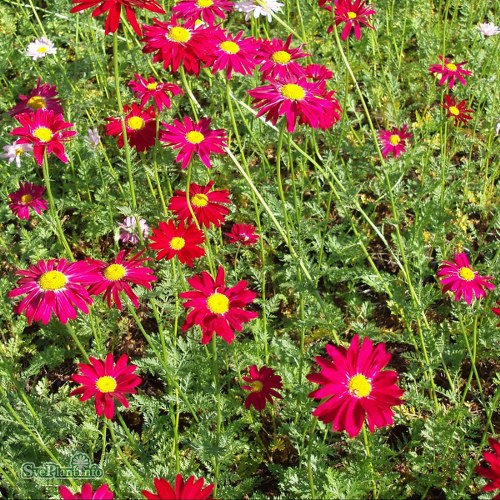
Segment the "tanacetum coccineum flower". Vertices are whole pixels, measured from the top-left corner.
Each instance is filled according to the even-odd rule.
[[[440,78],[439,85],[443,85],[448,82],[449,89],[452,89],[455,84],[455,79],[456,79],[465,86],[466,82],[464,76],[468,76],[473,75],[471,71],[463,69],[462,66],[468,62],[454,63],[440,55],[439,57],[442,61],[442,64],[437,64],[429,66],[429,71],[431,74],[435,74]]]
[[[134,394],[138,391],[134,388],[142,382],[141,378],[133,373],[137,367],[133,364],[127,365],[128,358],[126,354],[121,355],[115,365],[113,354],[108,352],[105,362],[89,356],[90,364],[79,363],[78,366],[81,374],[76,374],[71,376],[71,380],[83,385],[69,392],[69,396],[78,395],[82,395],[79,400],[83,402],[95,396],[94,400],[96,413],[100,418],[103,414],[108,419],[112,419],[114,415],[114,400],[116,399],[127,408],[130,406],[125,396],[126,393]]]
[[[488,438],[489,445],[493,450],[493,452],[482,451],[484,459],[488,464],[490,466],[482,466],[478,465],[475,470],[477,474],[491,481],[484,486],[481,491],[488,492],[494,491],[500,488],[500,442],[492,438]],[[493,496],[493,500],[500,500],[500,494]]]
[[[226,17],[226,12],[230,12],[233,7],[233,3],[227,0],[181,0],[173,6],[172,11],[177,17],[186,21],[195,21],[199,19],[209,26],[214,26],[216,23],[216,17],[223,21]]]
[[[494,278],[491,276],[481,276],[475,271],[470,266],[466,253],[459,253],[454,256],[453,262],[443,260],[437,274],[441,278],[440,282],[443,287],[442,292],[451,291],[455,293],[455,301],[459,301],[462,296],[468,305],[471,303],[473,298],[479,299],[487,295],[485,289],[490,290],[496,289],[493,284],[488,282]]]
[[[259,316],[256,312],[243,310],[256,298],[257,294],[247,289],[247,281],[242,280],[232,287],[226,287],[224,269],[219,267],[215,280],[206,271],[187,280],[190,285],[195,291],[182,292],[179,296],[188,300],[182,305],[187,309],[191,309],[182,328],[183,332],[195,325],[200,325],[202,332],[202,344],[210,343],[214,333],[230,344],[234,341],[234,330],[241,331],[244,323]]]
[[[341,36],[341,40],[346,40],[353,29],[357,40],[360,40],[361,36],[361,32],[360,25],[364,25],[369,28],[374,29],[374,28],[369,22],[369,17],[377,12],[370,5],[366,5],[365,0],[335,0],[334,4],[335,14],[335,22],[337,26],[343,23],[345,23]]]
[[[259,239],[259,235],[255,233],[256,227],[250,224],[232,224],[231,232],[225,233],[230,243],[240,243],[246,246],[254,245]]]
[[[42,165],[44,152],[48,155],[52,153],[64,163],[68,163],[68,159],[66,155],[63,143],[67,141],[76,134],[76,130],[67,130],[74,125],[69,122],[65,122],[61,114],[57,114],[50,110],[38,109],[34,112],[18,114],[14,118],[22,125],[9,133],[18,136],[17,144],[33,144],[33,149],[34,157],[38,165]]]
[[[468,121],[472,119],[473,110],[467,109],[467,105],[465,100],[458,102],[454,97],[449,95],[445,95],[444,98],[443,108],[447,110],[448,117],[453,117],[455,120],[455,124],[457,125],[461,123],[465,124]]]
[[[130,283],[139,285],[149,290],[151,289],[151,283],[157,280],[151,269],[142,265],[143,262],[150,260],[149,258],[139,259],[145,250],[140,252],[128,260],[124,260],[127,256],[127,250],[121,250],[112,263],[107,263],[100,260],[88,259],[89,264],[91,264],[97,276],[93,283],[88,290],[91,295],[98,295],[104,292],[104,298],[111,309],[113,301],[118,308],[122,311],[123,307],[120,298],[120,292],[124,291],[136,308],[139,305],[138,298],[132,290]]]
[[[191,207],[200,226],[208,227],[212,224],[219,228],[229,211],[229,209],[223,205],[231,203],[228,190],[211,190],[214,182],[210,181],[206,186],[202,186],[195,183],[190,184],[189,193]],[[186,198],[186,192],[178,190],[171,199],[167,209],[172,210],[179,220],[189,222],[193,221],[192,215]]]
[[[153,77],[149,77],[147,80],[139,74],[135,74],[135,80],[129,81],[129,86],[137,98],[141,99],[140,106],[142,109],[151,98],[152,98],[158,111],[160,111],[164,108],[170,109],[171,103],[168,93],[170,93],[175,96],[184,93],[180,87],[173,83],[165,83],[157,82]]]
[[[175,490],[165,478],[154,479],[154,485],[157,492],[156,494],[150,492],[146,490],[142,490],[142,493],[145,498],[149,500],[162,500],[166,499],[173,500],[208,500],[215,486],[211,484],[204,485],[204,479],[202,478],[196,480],[194,476],[190,476],[185,482],[180,474],[177,474],[175,482]]]
[[[48,83],[41,83],[41,78],[39,78],[36,87],[27,95],[19,95],[19,100],[18,104],[8,111],[9,115],[14,116],[22,113],[35,111],[38,109],[52,110],[57,114],[62,114],[63,110],[55,85],[51,85]]]
[[[52,259],[47,261],[40,260],[26,270],[19,270],[15,273],[21,277],[18,281],[19,287],[9,292],[8,297],[12,298],[27,294],[25,298],[13,309],[17,315],[24,312],[30,325],[33,321],[40,321],[44,324],[48,323],[53,313],[64,325],[70,319],[76,319],[78,309],[88,314],[88,305],[93,302],[85,286],[95,281],[96,275],[88,263],[84,261],[74,262],[69,262],[65,259],[56,260]]]
[[[273,404],[273,397],[282,399],[281,394],[275,390],[282,388],[282,380],[280,376],[274,373],[274,369],[264,366],[257,370],[256,364],[249,367],[249,376],[243,376],[243,380],[248,384],[242,386],[242,389],[250,392],[245,401],[245,407],[248,409],[253,405],[256,410],[260,412],[265,408],[267,402]]]
[[[360,346],[359,336],[355,334],[348,349],[327,345],[326,350],[331,360],[319,357],[314,358],[322,370],[317,373],[310,374],[306,377],[313,383],[320,384],[319,388],[309,394],[309,398],[324,399],[312,414],[325,423],[331,423],[334,431],[347,431],[351,438],[358,435],[366,418],[370,432],[393,423],[393,412],[391,407],[403,404],[401,397],[404,392],[396,384],[398,377],[396,371],[382,369],[390,362],[391,354],[386,352],[385,344],[381,343],[374,347],[370,339],[365,338]]]
[[[105,35],[116,32],[120,24],[121,10],[122,6],[124,7],[127,19],[135,32],[138,36],[142,35],[141,29],[137,20],[134,8],[143,9],[160,14],[165,14],[165,12],[157,2],[156,0],[72,0],[75,6],[70,11],[70,13],[76,13],[91,8],[96,7],[92,13],[92,17],[96,17],[108,11],[105,23]]]
[[[191,160],[193,154],[197,154],[202,162],[207,168],[211,168],[210,154],[225,154],[223,148],[226,147],[227,136],[225,130],[221,129],[217,129],[213,130],[209,128],[211,120],[208,118],[203,118],[198,122],[192,121],[189,117],[185,116],[182,122],[175,120],[172,125],[163,123],[164,130],[160,131],[160,141],[175,149],[180,151],[176,158],[176,162],[182,162],[181,167],[186,170]]]
[[[82,487],[81,491],[73,494],[66,486],[62,485],[59,488],[59,493],[63,500],[78,500],[82,499],[87,500],[112,500],[114,495],[107,484],[104,484],[97,488],[94,493],[90,483],[85,483]]]
[[[500,306],[500,301],[497,301],[497,304],[499,307],[493,308],[492,307],[492,311],[495,315],[500,316]],[[500,321],[497,326],[499,326],[500,328]]]
[[[45,191],[45,187],[36,185],[29,182],[21,182],[18,190],[8,195],[11,201],[9,208],[21,219],[29,220],[30,216],[30,208],[40,215],[44,211],[48,209],[48,205],[47,201],[43,199],[43,194]]]
[[[413,134],[408,132],[408,126],[406,123],[401,129],[395,128],[388,130],[379,130],[378,134],[382,148],[382,156],[385,158],[391,154],[395,157],[399,157],[402,153],[406,151],[406,140],[412,138]]]

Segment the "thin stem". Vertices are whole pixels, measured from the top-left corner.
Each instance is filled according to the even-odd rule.
[[[366,429],[366,425],[364,422],[362,426],[362,431],[365,450],[367,456],[369,460],[369,465],[372,484],[372,490],[374,499],[378,498],[377,485],[376,485],[374,469],[370,449],[368,437]]]

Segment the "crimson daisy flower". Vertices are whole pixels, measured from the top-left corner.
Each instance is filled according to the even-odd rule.
[[[253,405],[256,410],[260,412],[265,408],[267,402],[273,405],[273,397],[282,399],[282,395],[274,389],[282,389],[282,381],[281,376],[275,374],[274,369],[264,366],[258,370],[256,365],[249,366],[249,376],[243,376],[243,380],[249,384],[247,385],[243,385],[242,389],[250,392],[247,397],[244,404],[248,410]]]
[[[167,222],[160,222],[158,228],[153,229],[153,234],[150,240],[149,247],[155,250],[159,250],[156,257],[157,261],[165,257],[167,261],[177,255],[181,263],[187,264],[189,267],[193,267],[193,260],[205,256],[205,250],[198,245],[204,244],[205,238],[203,231],[197,229],[194,223],[186,226],[182,220],[177,227],[172,220]]]
[[[492,311],[495,315],[500,316],[500,306],[500,301],[497,301],[497,305],[499,306],[498,308],[492,308]],[[497,326],[499,326],[500,328],[500,321]]]
[[[306,53],[301,50],[303,45],[296,48],[290,48],[292,41],[292,35],[289,35],[285,43],[282,39],[261,40],[259,46],[256,56],[257,63],[261,64],[260,69],[263,80],[272,79],[284,79],[292,77],[299,77],[303,76],[305,72],[303,67],[295,61],[310,56],[310,54]]]
[[[413,134],[408,132],[408,126],[406,123],[401,129],[395,128],[388,130],[379,130],[378,133],[379,138],[382,148],[382,155],[384,159],[391,154],[396,158],[406,151],[406,140],[412,138]]]
[[[331,360],[316,356],[315,360],[321,368],[320,372],[307,375],[308,380],[321,386],[309,394],[310,398],[320,399],[327,398],[314,410],[313,415],[325,423],[331,423],[334,431],[346,430],[351,438],[358,435],[366,418],[370,432],[393,423],[393,413],[391,407],[401,405],[403,392],[397,385],[398,376],[395,371],[389,370],[381,371],[390,362],[391,354],[386,352],[385,344],[381,343],[374,347],[370,339],[365,338],[360,347],[359,336],[355,334],[348,349],[326,345],[326,350]]]
[[[333,73],[329,69],[322,65],[318,64],[308,64],[304,69],[304,73],[307,78],[313,81],[324,81],[333,78]]]
[[[225,130],[221,129],[213,130],[209,128],[211,120],[208,118],[203,118],[198,122],[192,121],[189,117],[185,116],[182,122],[175,119],[172,125],[161,123],[165,129],[160,132],[160,141],[175,149],[179,149],[180,151],[176,158],[176,162],[182,162],[181,169],[187,169],[192,157],[196,152],[202,162],[207,168],[211,168],[210,154],[225,154],[223,148],[226,147],[227,136]]]
[[[51,110],[38,109],[33,112],[19,114],[14,117],[22,125],[9,133],[12,135],[16,135],[20,137],[17,141],[18,144],[33,144],[33,149],[34,157],[39,166],[42,165],[44,153],[48,155],[52,153],[64,163],[68,163],[68,159],[65,152],[64,143],[76,134],[76,130],[67,130],[68,128],[73,127],[72,123],[64,121],[63,116]]]
[[[500,442],[492,438],[488,438],[489,445],[494,450],[491,452],[483,451],[484,460],[488,463],[489,467],[477,465],[475,471],[478,474],[491,481],[484,486],[481,491],[488,492],[494,491],[500,488]],[[500,500],[500,494],[493,496],[493,500]]]
[[[39,78],[36,87],[27,95],[20,95],[18,104],[11,109],[8,113],[9,115],[14,116],[24,113],[28,113],[36,111],[37,109],[52,110],[56,114],[63,114],[63,109],[55,85],[51,85],[48,83],[41,83],[41,78]]]
[[[121,355],[115,365],[113,354],[108,352],[105,362],[89,356],[90,364],[79,363],[78,366],[81,373],[70,376],[72,381],[83,384],[69,393],[69,396],[78,395],[82,395],[80,399],[83,402],[95,397],[94,401],[96,414],[100,417],[104,414],[107,419],[112,419],[114,415],[114,399],[116,399],[127,408],[130,406],[125,396],[126,393],[134,394],[138,391],[134,388],[142,382],[141,378],[133,373],[137,367],[133,364],[127,365],[128,358],[126,354]]]
[[[20,186],[18,190],[8,195],[11,201],[9,207],[14,213],[17,216],[21,219],[29,220],[30,216],[30,208],[40,215],[44,211],[48,209],[48,203],[43,198],[43,194],[45,190],[45,187],[36,185],[29,182],[20,182]]]
[[[140,108],[144,108],[149,99],[153,99],[156,107],[159,112],[164,108],[170,109],[171,105],[170,96],[166,93],[168,92],[175,96],[175,95],[184,94],[183,90],[177,85],[173,83],[165,83],[157,82],[153,77],[149,77],[147,80],[139,74],[135,74],[135,80],[129,81],[129,86],[137,98],[141,99]]]
[[[247,91],[254,98],[253,105],[258,110],[257,117],[265,115],[275,126],[280,116],[285,115],[287,122],[287,130],[292,133],[295,129],[297,120],[301,123],[307,124],[313,128],[328,128],[338,121],[341,110],[340,106],[333,96],[334,92],[323,95],[324,86],[319,82],[308,82],[304,76],[297,79],[293,78],[278,81],[271,79],[267,85]]]
[[[210,495],[214,488],[214,485],[210,484],[204,485],[204,479],[202,478],[197,480],[191,475],[185,482],[180,474],[177,474],[175,482],[175,490],[165,478],[154,479],[154,485],[157,493],[155,494],[146,490],[141,490],[144,497],[150,500],[205,500],[209,499]]]
[[[256,227],[250,224],[232,224],[231,232],[225,233],[228,238],[230,243],[240,243],[246,246],[254,245],[259,239],[259,235],[255,233]]]
[[[118,308],[122,311],[123,307],[120,298],[120,292],[124,291],[136,308],[139,305],[138,298],[132,290],[129,283],[136,284],[144,287],[149,290],[151,289],[151,283],[157,280],[150,268],[140,265],[144,262],[150,260],[149,258],[138,259],[146,251],[143,250],[128,260],[125,260],[128,252],[122,249],[111,264],[98,260],[88,259],[88,262],[92,265],[97,277],[88,289],[90,295],[98,295],[104,292],[104,298],[111,309],[113,301]]]
[[[467,109],[467,105],[465,100],[458,102],[453,96],[445,95],[444,98],[445,101],[442,105],[447,111],[448,116],[455,118],[455,124],[458,125],[461,123],[465,124],[472,119],[473,110]]]
[[[138,23],[134,8],[144,9],[159,14],[165,14],[165,12],[157,2],[156,0],[71,0],[75,6],[70,10],[70,13],[76,13],[90,8],[97,7],[92,13],[92,17],[96,17],[108,11],[105,23],[105,35],[116,32],[120,24],[121,10],[122,6],[124,7],[127,19],[135,32],[138,36],[142,36],[141,28]]]
[[[208,227],[213,223],[218,228],[225,219],[225,216],[229,213],[229,209],[223,205],[231,203],[228,190],[211,190],[215,181],[210,181],[206,186],[202,186],[195,183],[191,183],[189,189],[189,198],[192,209],[199,225]],[[172,197],[169,204],[168,209],[174,212],[178,219],[182,221],[189,222],[193,221],[192,215],[188,205],[185,191],[177,190]]]
[[[210,342],[214,333],[230,344],[234,341],[234,330],[241,331],[243,323],[258,317],[258,313],[242,309],[252,302],[258,295],[254,292],[246,289],[248,283],[244,280],[239,281],[234,287],[225,287],[225,273],[223,268],[219,266],[215,281],[208,272],[204,272],[187,280],[190,285],[195,291],[182,292],[179,296],[188,300],[182,305],[187,309],[192,308],[181,330],[186,331],[194,325],[199,325],[202,330],[202,345]]]
[[[62,485],[59,488],[59,493],[63,500],[112,500],[114,495],[107,484],[104,484],[97,488],[94,493],[90,483],[85,483],[82,487],[81,491],[73,494],[66,486]]]
[[[472,72],[468,70],[462,69],[462,66],[468,62],[466,61],[459,63],[454,63],[440,55],[439,57],[442,61],[442,63],[429,66],[429,71],[431,74],[435,74],[440,78],[439,85],[443,85],[448,82],[449,89],[452,89],[455,84],[455,79],[456,79],[465,86],[466,82],[464,76],[468,76],[472,75]]]
[[[186,21],[192,21],[201,20],[209,26],[213,26],[216,22],[216,17],[223,21],[226,17],[226,12],[230,12],[233,8],[233,3],[227,0],[181,0],[180,2],[176,3],[172,9],[172,13],[178,17]]]
[[[131,106],[125,105],[123,108],[125,115],[125,122],[127,137],[130,146],[136,148],[138,152],[143,152],[154,146],[156,138],[156,132],[155,111],[153,105],[142,110],[135,102]],[[120,118],[108,117],[107,121],[111,122],[106,125],[106,136],[118,136],[118,147],[123,149],[124,143],[122,126]]]
[[[365,0],[335,0],[334,4],[335,10],[335,23],[337,26],[343,23],[346,23],[341,34],[341,39],[345,41],[349,36],[352,30],[354,30],[355,38],[359,41],[361,37],[361,33],[360,24],[364,25],[371,29],[375,29],[369,22],[369,17],[377,12],[370,5],[366,5]]]
[[[39,260],[36,265],[32,265],[26,270],[19,270],[15,273],[21,277],[18,281],[19,287],[12,290],[8,293],[8,297],[12,298],[28,294],[14,309],[16,314],[25,313],[29,325],[34,321],[40,321],[47,325],[53,313],[61,323],[66,324],[68,320],[76,318],[78,309],[88,314],[88,307],[93,301],[85,287],[96,280],[97,275],[86,261],[70,262],[65,259],[56,260],[52,259],[47,261]]]
[[[473,298],[479,299],[487,295],[485,289],[492,290],[496,288],[492,283],[488,283],[494,278],[491,276],[481,276],[475,271],[470,266],[466,253],[459,253],[454,256],[453,262],[443,260],[437,274],[437,275],[443,278],[439,281],[443,287],[442,292],[452,291],[455,292],[455,301],[459,301],[462,295],[467,304],[471,303]]]

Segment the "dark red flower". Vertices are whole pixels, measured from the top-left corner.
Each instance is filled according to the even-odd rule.
[[[477,474],[478,474],[491,481],[483,487],[481,491],[490,492],[500,489],[500,442],[492,438],[488,438],[489,445],[493,450],[493,452],[482,451],[484,459],[488,464],[490,466],[477,466],[475,470]],[[495,495],[492,500],[500,500],[500,494]]]
[[[200,20],[210,26],[214,26],[216,23],[216,17],[223,21],[226,17],[226,12],[230,12],[233,7],[233,2],[226,0],[181,0],[174,5],[171,12],[178,17],[186,21],[195,21]]]
[[[500,301],[497,301],[497,305],[499,306],[498,308],[492,308],[492,311],[495,315],[500,316],[500,306]],[[500,328],[500,321],[497,326],[499,326]]]
[[[442,60],[442,64],[431,65],[429,68],[429,72],[436,75],[440,78],[439,85],[444,85],[447,81],[451,91],[455,84],[455,78],[465,86],[466,82],[464,76],[469,76],[473,74],[470,70],[465,70],[461,67],[468,62],[454,63],[441,56],[438,57]]]
[[[164,108],[170,109],[171,103],[168,93],[174,95],[184,94],[181,88],[177,85],[173,83],[167,83],[157,82],[153,77],[149,77],[147,80],[139,74],[135,74],[136,80],[132,80],[129,82],[129,86],[137,98],[141,99],[140,106],[143,109],[149,100],[152,98],[159,112]]]
[[[63,114],[63,108],[57,92],[56,86],[45,83],[41,84],[41,78],[39,78],[36,87],[27,95],[20,95],[18,104],[8,112],[12,117],[22,113],[28,113],[36,111],[38,109],[51,110],[56,114]]]
[[[443,108],[447,110],[448,117],[453,117],[455,120],[455,124],[458,125],[461,123],[465,124],[472,119],[473,110],[467,108],[467,104],[465,100],[458,102],[454,97],[449,95],[445,95],[444,98],[445,102],[442,104]]]
[[[249,367],[249,376],[243,376],[243,380],[249,384],[247,385],[242,385],[243,390],[250,391],[244,403],[246,408],[248,409],[253,405],[256,410],[260,412],[265,408],[267,401],[271,404],[273,403],[273,397],[278,398],[282,398],[281,394],[274,389],[282,389],[282,380],[280,376],[275,374],[274,369],[264,366],[259,369],[258,370],[256,364]]]
[[[231,232],[225,233],[231,243],[240,243],[246,246],[254,245],[259,239],[259,235],[255,233],[256,227],[250,224],[232,224]]]
[[[48,209],[48,203],[43,198],[43,194],[45,191],[45,187],[36,185],[28,182],[20,182],[20,186],[18,190],[8,195],[11,201],[9,208],[21,219],[29,220],[30,216],[30,208],[40,215],[43,211]]]
[[[175,482],[175,490],[166,479],[162,478],[158,479],[154,478],[154,485],[158,494],[152,493],[146,490],[142,490],[143,496],[149,500],[208,500],[215,486],[211,484],[204,486],[204,479],[202,478],[195,480],[194,476],[190,476],[185,482],[180,474],[177,474]]]
[[[375,29],[369,22],[369,17],[377,12],[370,5],[366,5],[365,0],[335,0],[334,4],[335,12],[335,22],[337,26],[345,22],[345,25],[341,35],[342,40],[346,40],[354,28],[355,39],[360,40],[361,36],[361,32],[360,25],[364,25],[371,29]]]
[[[85,483],[82,487],[81,491],[77,493],[72,493],[66,486],[62,485],[59,488],[59,492],[63,500],[112,500],[114,495],[107,484],[102,485],[93,492],[92,487],[90,483]]]

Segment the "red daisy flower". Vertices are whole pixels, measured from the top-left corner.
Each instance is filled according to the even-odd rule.
[[[260,412],[265,408],[267,402],[273,405],[273,397],[282,399],[282,395],[274,389],[282,389],[282,380],[280,376],[275,374],[274,369],[264,366],[258,370],[256,365],[249,366],[249,376],[243,376],[243,380],[249,384],[247,385],[243,385],[242,389],[250,392],[245,401],[245,406],[248,410],[253,405],[256,410]]]
[[[445,101],[442,105],[447,111],[448,116],[455,118],[455,124],[458,125],[461,123],[465,124],[472,119],[473,110],[467,109],[467,105],[465,100],[458,102],[453,96],[445,95],[444,97]]]
[[[292,41],[292,35],[289,35],[285,43],[282,39],[261,40],[256,56],[257,63],[261,64],[260,69],[262,75],[262,79],[284,79],[303,76],[305,72],[303,67],[295,61],[311,55],[301,50],[303,44],[296,48],[290,48]]]
[[[21,277],[18,281],[19,287],[10,291],[7,297],[12,298],[28,294],[14,309],[16,314],[25,313],[29,325],[34,321],[40,321],[47,325],[53,313],[65,325],[69,319],[76,319],[78,309],[88,314],[88,307],[93,301],[85,287],[96,280],[96,274],[86,261],[74,262],[69,262],[65,259],[56,260],[52,259],[47,261],[40,260],[26,270],[19,270],[15,273]]]
[[[225,233],[231,243],[240,243],[246,246],[254,245],[259,239],[259,235],[255,233],[256,227],[250,224],[232,224],[231,232]]]
[[[453,262],[446,261],[442,261],[440,268],[437,275],[443,278],[439,281],[443,286],[442,292],[452,291],[455,292],[455,301],[459,301],[462,295],[467,304],[471,303],[474,296],[477,300],[487,295],[485,289],[492,290],[496,288],[492,283],[488,282],[494,278],[491,276],[481,276],[471,268],[466,253],[455,254]]]
[[[441,55],[438,57],[443,61],[442,64],[431,65],[429,68],[429,72],[436,75],[440,78],[439,85],[444,85],[448,80],[449,89],[452,89],[455,84],[455,79],[456,79],[465,86],[467,81],[463,77],[472,75],[471,71],[462,69],[462,66],[468,62],[466,61],[459,63],[454,63],[448,60]]]
[[[52,110],[56,114],[63,114],[63,109],[55,85],[51,85],[48,83],[41,84],[41,78],[39,78],[36,87],[27,95],[20,95],[18,104],[11,109],[8,113],[9,115],[14,116],[24,113],[28,113],[36,111],[37,109]]]
[[[223,21],[226,17],[226,12],[230,12],[233,8],[233,3],[227,0],[181,0],[180,2],[176,3],[172,9],[172,13],[178,17],[186,21],[194,21],[201,20],[209,26],[213,26],[216,22],[216,17]]]
[[[54,113],[52,110],[38,109],[33,112],[19,114],[14,117],[22,125],[9,133],[12,135],[16,135],[20,137],[17,141],[18,144],[32,144],[34,156],[38,165],[42,165],[44,153],[48,155],[52,153],[64,163],[68,163],[68,159],[66,155],[63,143],[67,141],[76,134],[76,130],[66,130],[74,125],[69,122],[65,122],[62,115]]]
[[[202,478],[195,480],[194,476],[190,476],[185,482],[180,474],[177,474],[175,482],[175,490],[166,479],[162,478],[158,479],[154,478],[154,484],[157,494],[155,494],[146,490],[141,490],[144,497],[150,500],[205,500],[209,499],[210,495],[214,488],[214,485],[210,484],[204,485],[204,479]]]
[[[355,38],[359,41],[361,37],[361,33],[360,24],[364,25],[371,29],[375,29],[369,22],[369,17],[377,12],[370,5],[366,5],[365,0],[335,0],[334,4],[335,10],[335,23],[337,26],[343,23],[346,23],[341,34],[341,39],[346,40],[349,36],[352,30],[354,30]]]
[[[181,263],[187,264],[189,267],[193,267],[193,260],[205,256],[205,250],[199,246],[205,242],[205,234],[193,224],[185,226],[182,220],[177,227],[173,221],[167,222],[159,222],[159,229],[153,229],[153,234],[150,240],[149,248],[159,251],[156,257],[157,261],[165,257],[167,261],[177,255]]]
[[[143,152],[154,146],[156,138],[156,132],[155,111],[153,105],[142,110],[135,102],[131,106],[125,105],[123,109],[126,114],[125,121],[126,131],[129,145],[136,148],[138,152]],[[106,136],[118,136],[118,147],[123,149],[124,143],[122,126],[120,118],[108,117],[107,121],[111,122],[106,125]]]
[[[150,268],[140,265],[144,262],[150,260],[149,258],[138,259],[146,251],[143,250],[128,260],[125,260],[128,252],[122,249],[112,263],[108,263],[98,260],[88,259],[88,262],[92,265],[97,277],[87,291],[92,295],[98,295],[104,292],[104,297],[107,301],[108,307],[112,308],[112,301],[121,311],[123,308],[120,298],[120,292],[124,291],[136,308],[139,305],[138,298],[132,290],[129,283],[137,284],[151,290],[151,283],[157,280]]]
[[[107,484],[102,485],[93,492],[92,487],[90,483],[85,483],[82,487],[81,492],[75,493],[73,494],[66,486],[62,485],[59,488],[59,493],[63,500],[112,500],[114,495]]]
[[[488,492],[494,491],[500,488],[500,442],[492,438],[488,438],[489,445],[494,450],[491,452],[483,451],[483,457],[489,465],[488,467],[478,465],[475,470],[477,474],[478,474],[491,481],[483,487],[481,491]],[[500,494],[495,495],[492,500],[500,500]]]
[[[103,414],[108,419],[112,419],[114,415],[114,399],[117,399],[126,408],[130,407],[125,395],[127,393],[134,394],[138,391],[134,388],[142,382],[141,378],[133,373],[137,367],[133,364],[127,365],[128,358],[126,354],[121,355],[115,365],[113,354],[108,353],[104,361],[89,357],[90,364],[79,363],[78,366],[81,373],[70,376],[72,381],[83,384],[69,393],[69,396],[78,395],[82,395],[79,401],[83,402],[95,396],[94,400],[96,413],[100,418]]]
[[[20,182],[20,186],[18,190],[8,195],[11,201],[9,207],[14,213],[17,216],[21,219],[29,220],[30,216],[29,208],[33,209],[39,216],[44,211],[48,209],[48,203],[43,198],[43,194],[45,190],[45,187],[36,185],[29,182]]]
[[[194,153],[198,155],[200,159],[207,168],[211,168],[210,154],[225,154],[223,148],[227,146],[226,142],[227,138],[226,132],[222,129],[211,130],[209,127],[211,120],[208,118],[203,118],[198,122],[192,121],[189,117],[185,116],[182,122],[175,119],[172,125],[161,123],[165,129],[160,132],[160,140],[175,149],[181,149],[176,158],[176,162],[182,162],[181,167],[186,170]]]
[[[218,228],[225,219],[225,216],[229,213],[229,209],[222,205],[231,203],[228,190],[215,190],[211,191],[214,182],[210,181],[206,186],[202,186],[195,183],[190,184],[189,191],[189,196],[191,207],[200,226],[209,227],[212,223]],[[171,200],[167,209],[172,210],[179,220],[192,223],[193,219],[188,204],[185,191],[177,190]]]
[[[234,36],[221,29],[215,29],[213,32],[213,44],[204,57],[207,67],[211,67],[213,74],[221,70],[226,70],[226,79],[230,79],[233,71],[242,75],[250,75],[257,64],[254,57],[257,43],[254,38],[242,38],[243,30]]]
[[[492,311],[495,315],[500,316],[500,307],[496,308],[492,308]],[[497,305],[500,306],[500,301],[497,301]],[[499,326],[500,328],[500,321],[497,326]]]
[[[144,108],[149,99],[153,99],[156,107],[159,112],[164,108],[170,109],[171,105],[170,98],[167,93],[168,92],[175,96],[175,95],[184,94],[183,90],[177,85],[173,83],[165,83],[157,82],[153,77],[149,77],[148,80],[138,74],[134,74],[136,80],[132,80],[129,82],[129,86],[134,93],[136,98],[141,99],[140,108]]]
[[[391,407],[403,404],[401,397],[404,392],[396,384],[398,377],[396,372],[391,370],[381,371],[390,362],[391,354],[386,352],[385,344],[381,343],[374,348],[370,339],[365,338],[360,347],[359,336],[355,334],[348,349],[327,345],[326,349],[331,360],[317,356],[315,360],[321,368],[320,372],[307,375],[308,381],[322,385],[308,396],[317,399],[327,398],[314,410],[313,415],[325,423],[332,423],[332,429],[336,431],[346,430],[351,438],[358,435],[366,418],[370,432],[374,432],[375,429],[393,424],[393,413]]]
[[[297,119],[313,128],[328,128],[338,121],[341,110],[340,106],[333,96],[334,92],[323,95],[324,85],[318,82],[307,82],[304,76],[298,79],[292,78],[281,81],[271,80],[267,85],[247,91],[254,99],[254,107],[258,109],[257,117],[265,115],[275,126],[280,116],[285,115],[287,122],[287,128],[290,133],[295,130]]]
[[[388,130],[379,130],[378,134],[382,148],[382,156],[385,158],[391,154],[396,158],[406,151],[406,140],[412,138],[413,134],[407,132],[408,128],[406,123],[401,129],[395,128]]]
[[[121,10],[122,6],[124,7],[127,19],[135,32],[138,36],[142,36],[141,28],[138,23],[134,9],[136,8],[143,9],[160,14],[165,14],[165,12],[155,0],[71,0],[75,6],[70,10],[70,13],[76,13],[90,8],[97,7],[92,13],[92,17],[96,17],[108,11],[105,23],[105,35],[116,32],[120,24]]]
[[[254,292],[246,289],[248,283],[244,280],[239,281],[235,286],[229,288],[225,286],[225,275],[223,267],[219,267],[215,280],[205,271],[199,275],[189,279],[188,282],[195,291],[182,292],[179,297],[189,299],[182,305],[187,309],[192,307],[181,330],[186,331],[194,325],[199,325],[202,330],[202,345],[210,342],[214,333],[222,338],[230,345],[234,338],[234,330],[241,331],[244,323],[259,316],[256,312],[247,311],[242,309],[253,301],[258,295]]]
[[[333,78],[333,73],[329,69],[322,65],[318,64],[308,64],[304,69],[304,73],[307,78],[313,81],[324,81]]]

